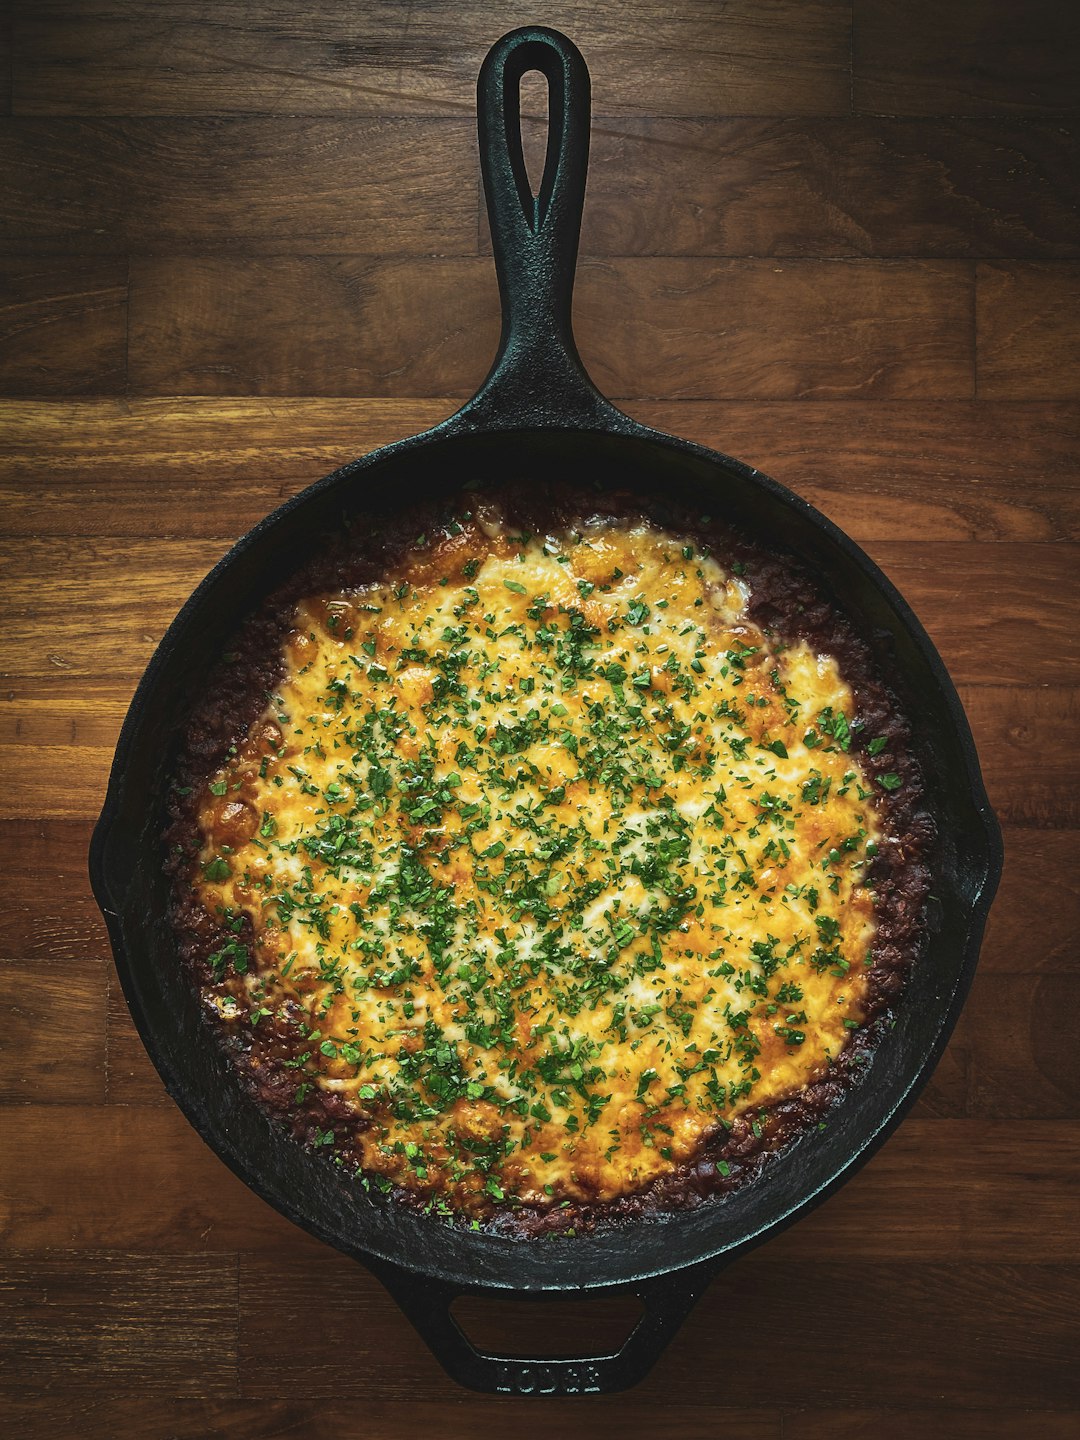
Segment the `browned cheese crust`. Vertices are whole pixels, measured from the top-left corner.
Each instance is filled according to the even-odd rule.
[[[928,855],[935,833],[906,719],[852,624],[790,557],[768,552],[718,520],[692,515],[687,509],[633,494],[607,492],[586,497],[554,485],[542,490],[531,483],[410,508],[372,534],[359,530],[335,541],[242,624],[226,656],[194,704],[175,767],[166,863],[172,884],[171,922],[179,953],[202,997],[208,1043],[222,1043],[249,1093],[303,1144],[332,1155],[367,1188],[377,1187],[397,1202],[439,1213],[449,1222],[522,1238],[552,1233],[579,1233],[641,1217],[692,1208],[747,1184],[767,1163],[768,1157],[809,1129],[824,1124],[829,1110],[861,1075],[893,1012],[923,942],[925,903],[929,887]],[[286,983],[278,971],[288,969],[286,927],[252,919],[268,913],[239,871],[238,857],[271,848],[276,823],[266,807],[265,789],[296,755],[289,753],[287,735],[298,717],[277,715],[285,682],[319,663],[319,646],[337,639],[338,616],[349,616],[349,683],[360,684],[364,664],[382,662],[378,673],[416,716],[431,716],[431,694],[422,665],[411,664],[409,652],[395,657],[385,635],[367,640],[364,654],[353,654],[353,628],[381,608],[363,600],[407,593],[416,602],[447,604],[486,575],[489,597],[479,608],[499,609],[497,629],[510,628],[525,604],[536,606],[518,628],[523,638],[529,625],[550,627],[540,637],[554,655],[574,626],[584,626],[600,659],[583,661],[588,701],[601,689],[605,707],[630,713],[646,726],[641,704],[653,696],[663,706],[673,676],[690,689],[699,680],[674,658],[659,667],[668,636],[659,623],[667,614],[648,605],[657,598],[634,592],[606,551],[605,535],[618,537],[622,549],[651,548],[662,559],[675,555],[664,575],[677,575],[684,595],[714,593],[727,643],[757,642],[733,653],[736,672],[721,671],[736,686],[744,683],[739,654],[811,655],[829,664],[851,700],[847,715],[828,708],[823,726],[817,715],[798,715],[797,705],[789,700],[788,730],[753,729],[754,763],[769,776],[795,766],[778,734],[808,735],[810,761],[835,777],[834,795],[855,787],[862,802],[861,844],[853,882],[832,880],[834,894],[808,922],[810,941],[798,937],[787,951],[788,967],[774,971],[793,996],[802,992],[789,983],[795,965],[813,988],[810,953],[835,960],[833,990],[847,1006],[842,1043],[814,1056],[797,1027],[807,1020],[805,1013],[772,1004],[736,1031],[736,1038],[755,1035],[754,1046],[740,1060],[746,1077],[775,1063],[780,1079],[769,1088],[768,1075],[739,1089],[721,1067],[717,1080],[717,1050],[706,1050],[695,1018],[676,1014],[689,1041],[689,1056],[672,1053],[671,1031],[657,1030],[648,1006],[624,1018],[629,997],[660,978],[633,979],[615,1016],[625,1046],[616,1053],[632,1098],[629,1105],[598,1067],[591,1071],[596,1090],[607,1088],[610,1107],[603,1110],[604,1095],[594,1095],[595,1112],[587,1111],[590,1052],[594,1065],[600,1049],[580,1040],[571,1054],[571,1028],[564,1027],[565,1040],[547,1035],[559,1026],[524,1026],[501,1052],[504,1071],[516,1082],[519,1068],[537,1084],[527,1095],[490,1071],[455,1069],[440,1118],[434,1105],[427,1121],[411,1129],[393,1118],[389,1101],[379,1102],[386,1066],[364,1069],[359,1046],[376,1047],[370,1034],[353,1029],[343,1051],[339,1028],[318,1029],[304,997],[320,995],[320,1015],[331,1016],[329,991],[319,989],[313,974]],[[460,898],[471,875],[454,868],[446,826],[427,828],[415,819],[402,826],[403,840],[437,878]],[[537,582],[518,584],[509,565],[520,565],[523,577],[557,561],[575,575],[595,575],[594,580],[574,580],[581,601],[534,596]],[[490,867],[482,857],[504,851],[496,815],[493,829],[479,831],[480,818],[458,838],[484,878]],[[606,1132],[614,1137],[606,1164],[585,1144],[589,1120],[570,1119],[571,1112],[604,1117],[604,1125],[631,1109],[642,1114]],[[715,961],[721,950],[706,951],[707,926],[708,907],[700,896],[697,910],[688,909],[680,932],[703,948],[691,963],[698,968]],[[629,960],[650,942],[658,955],[659,940],[646,938],[646,921],[632,917],[640,937],[608,915],[606,921]],[[429,995],[414,1028],[400,1031],[403,1061],[426,1042],[420,1019],[440,1014]],[[550,1151],[562,1115],[573,1130],[565,1149],[582,1157],[576,1170]],[[766,977],[779,965],[780,942],[764,924],[755,953],[766,957]],[[529,1059],[542,1052],[560,1057],[550,1085],[543,1085]],[[359,803],[389,825],[384,785]],[[556,553],[569,537],[583,541],[584,569]],[[759,687],[777,709],[786,697],[776,668],[770,684],[762,677]],[[400,1006],[401,984],[384,975],[376,980],[389,1004]],[[356,892],[373,915],[379,894],[377,878]],[[739,991],[751,978],[725,960],[720,965]],[[757,804],[779,805],[782,777],[774,780]],[[566,787],[548,769],[546,798],[562,798]],[[664,1106],[651,1088],[659,1073],[672,1086]],[[655,667],[633,678],[634,646]],[[332,813],[339,791],[331,786],[329,804],[320,794],[314,814]],[[424,738],[421,720],[419,739],[400,742],[414,763]],[[467,798],[472,777],[467,770],[451,778]],[[692,738],[674,769],[695,764]],[[367,911],[358,906],[356,927],[348,932],[362,938]],[[824,863],[820,888],[842,869],[838,860],[832,871]],[[411,1137],[430,1136],[430,1161]],[[673,1074],[696,1076],[687,1093],[687,1086],[672,1084]],[[547,919],[583,927],[568,911]],[[615,830],[639,810],[616,811]],[[423,965],[415,962],[412,983],[424,986]],[[563,677],[572,705],[581,686]],[[603,645],[623,645],[621,666]],[[645,874],[640,865],[627,859],[622,873]],[[537,1151],[546,1146],[543,1163],[527,1154],[529,1143]],[[353,773],[354,794],[362,795],[364,783]],[[518,1137],[499,1150],[497,1140],[512,1133]],[[497,931],[512,950],[516,934]],[[769,986],[758,977],[756,995],[767,995]],[[552,1094],[567,1107],[552,1115]],[[567,711],[553,691],[551,704],[564,715]],[[532,703],[534,679],[521,686]],[[577,807],[596,802],[596,794],[576,800]],[[460,805],[463,815],[477,813],[479,806]],[[408,684],[423,691],[409,702]],[[271,983],[258,979],[259,971],[271,972]],[[575,1083],[582,1099],[564,1092]],[[711,1073],[712,1090],[693,1089],[705,1083]],[[647,895],[638,908],[643,916],[649,907]],[[820,980],[825,961],[812,967]],[[664,956],[676,954],[665,938]],[[850,987],[845,979],[856,954]],[[794,897],[803,893],[794,884],[787,886]],[[813,786],[824,783],[815,767]],[[308,773],[294,763],[290,773]],[[471,643],[480,644],[477,624]],[[802,1071],[790,1068],[801,1058]],[[791,784],[806,784],[801,774]],[[783,1078],[798,1074],[798,1084]]]

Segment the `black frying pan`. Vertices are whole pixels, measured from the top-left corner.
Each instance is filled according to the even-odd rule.
[[[352,462],[285,504],[241,539],[190,597],[155,654],[127,714],[89,861],[93,888],[108,925],[120,977],[137,1028],[170,1093],[206,1141],[250,1187],[297,1224],[362,1262],[383,1281],[452,1377],[475,1389],[519,1393],[612,1392],[633,1385],[651,1366],[712,1276],[729,1260],[801,1215],[847,1178],[898,1123],[945,1046],[971,980],[987,912],[1001,872],[1001,837],[984,790],[968,725],[943,663],[907,604],[871,560],[829,520],[775,482],[736,460],[641,426],[615,409],[597,392],[582,368],[571,333],[571,299],[588,154],[589,76],[578,50],[555,30],[516,30],[493,46],[478,84],[480,148],[503,311],[503,331],[496,362],[478,394],[444,424]],[[552,474],[564,479],[641,486],[725,516],[774,547],[790,550],[856,622],[913,722],[914,742],[938,825],[928,947],[863,1082],[848,1092],[822,1132],[813,1132],[773,1159],[756,1182],[695,1211],[588,1236],[524,1242],[459,1230],[365,1195],[325,1158],[305,1151],[263,1115],[247,1095],[201,1019],[194,987],[178,963],[169,927],[161,840],[171,757],[190,705],[241,616],[251,611],[347,516],[373,526],[412,500],[449,493],[469,478]],[[617,1354],[540,1360],[479,1353],[453,1321],[449,1304],[460,1293],[585,1297],[630,1290],[645,1303],[641,1321]],[[520,146],[519,81],[534,68],[548,78],[551,116],[546,166],[538,198],[530,193]]]

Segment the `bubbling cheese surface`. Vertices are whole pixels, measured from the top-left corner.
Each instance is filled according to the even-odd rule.
[[[314,1138],[359,1162],[365,1182],[417,1192],[443,1210],[483,1216],[501,1203],[603,1202],[634,1193],[696,1155],[705,1139],[743,1112],[787,1097],[823,1074],[865,1016],[867,960],[875,929],[872,898],[861,877],[880,833],[869,782],[848,748],[852,698],[833,658],[771,640],[749,620],[746,584],[713,556],[648,522],[584,522],[578,530],[539,536],[513,535],[493,507],[483,507],[415,545],[386,583],[303,601],[286,641],[284,674],[263,716],[208,782],[198,804],[202,843],[194,884],[204,908],[237,937],[214,954],[212,1002],[231,1026],[271,1025],[287,1017],[299,1037],[289,1068],[301,1101],[314,1085],[343,1098],[345,1119]]]

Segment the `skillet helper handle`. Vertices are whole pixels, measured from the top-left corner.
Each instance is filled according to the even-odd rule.
[[[480,155],[502,311],[502,334],[494,366],[477,395],[458,414],[463,421],[484,427],[591,424],[618,414],[598,392],[582,366],[572,332],[572,299],[588,164],[591,80],[583,58],[573,42],[556,30],[537,26],[514,30],[495,43],[485,59],[478,80],[478,127]],[[549,121],[545,167],[537,196],[532,193],[523,155],[520,113],[520,82],[524,73],[538,70],[548,81]]]
[[[468,1290],[382,1264],[373,1269],[450,1377],[465,1388],[492,1394],[552,1396],[623,1391],[637,1384],[652,1368],[712,1278],[714,1267],[695,1267],[620,1288],[636,1294],[644,1305],[642,1316],[620,1348],[613,1353],[570,1357],[556,1356],[525,1357],[479,1350],[458,1324],[451,1311],[451,1304]]]

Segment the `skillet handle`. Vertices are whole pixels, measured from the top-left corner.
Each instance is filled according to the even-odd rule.
[[[373,1269],[450,1377],[466,1388],[487,1393],[560,1396],[589,1393],[614,1393],[635,1386],[654,1365],[712,1278],[716,1266],[698,1266],[615,1289],[636,1294],[644,1305],[642,1316],[621,1347],[615,1353],[574,1357],[523,1357],[478,1350],[455,1320],[450,1308],[454,1300],[470,1290],[384,1264],[373,1265],[367,1258],[364,1263]],[[607,1292],[582,1292],[583,1300],[596,1296]],[[535,1297],[542,1305],[544,1296]]]
[[[557,30],[537,26],[518,29],[502,37],[487,54],[478,79],[478,129],[480,154],[502,310],[502,335],[494,365],[478,393],[447,424],[452,429],[527,427],[541,425],[610,427],[623,417],[595,388],[584,369],[572,334],[572,300],[589,151],[590,77],[577,46]],[[546,76],[549,92],[549,128],[545,168],[537,196],[532,194],[523,156],[520,119],[520,80],[533,69]]]

